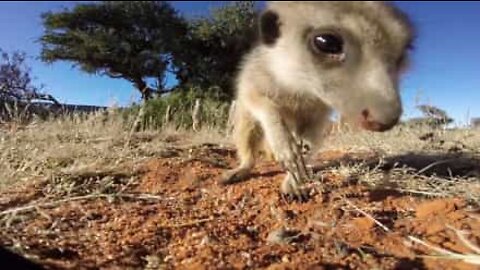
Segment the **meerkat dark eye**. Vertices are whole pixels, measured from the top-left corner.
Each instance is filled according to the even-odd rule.
[[[313,44],[316,50],[317,50],[324,53],[331,54],[339,54],[343,53],[343,42],[342,38],[336,35],[332,34],[321,34],[313,37]]]

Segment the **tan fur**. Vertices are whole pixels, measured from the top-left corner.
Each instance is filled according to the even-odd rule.
[[[278,14],[280,23],[280,36],[273,46],[260,44],[244,57],[236,82],[237,90],[237,109],[235,113],[233,139],[238,151],[240,165],[227,173],[223,179],[223,183],[232,183],[245,179],[254,165],[260,151],[272,156],[289,171],[282,187],[282,192],[289,194],[302,195],[298,185],[308,176],[302,169],[298,169],[298,157],[303,154],[297,145],[300,140],[307,142],[311,148],[309,154],[315,154],[330,125],[328,118],[332,109],[337,110],[345,118],[355,122],[362,118],[362,112],[367,108],[372,122],[385,123],[394,121],[401,113],[401,104],[398,92],[398,77],[405,65],[395,66],[396,60],[405,53],[407,45],[412,38],[411,26],[405,18],[395,9],[381,2],[270,2],[266,8]],[[346,45],[345,61],[340,67],[334,68],[328,65],[327,60],[319,59],[308,50],[304,35],[313,29],[323,29],[323,27],[337,29],[348,38]]]

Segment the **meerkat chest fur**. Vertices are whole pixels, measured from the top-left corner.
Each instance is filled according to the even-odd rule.
[[[290,118],[294,120],[300,116],[307,114],[315,108],[324,107],[327,114],[326,106],[320,98],[303,87],[301,83],[296,84],[285,84],[283,78],[279,78],[278,74],[272,71],[272,67],[271,56],[262,48],[258,48],[245,57],[240,74],[237,79],[237,100],[245,106],[249,108],[257,108],[269,104],[280,112],[283,118]],[[289,57],[284,55],[279,55],[279,57]]]

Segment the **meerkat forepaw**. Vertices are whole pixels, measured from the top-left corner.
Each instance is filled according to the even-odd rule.
[[[276,160],[281,164],[283,168],[287,170],[289,169],[293,169],[300,166],[299,161],[303,161],[303,151],[302,146],[301,148],[299,144],[297,144],[295,140],[291,139],[290,139],[287,146],[281,147],[277,147],[278,151],[277,150]]]
[[[281,186],[281,192],[288,197],[302,201],[308,200],[308,192],[303,189],[303,186],[306,181],[312,179],[307,168],[304,161],[304,152],[303,145],[298,143],[294,140],[289,140],[289,147],[284,147],[277,157],[279,162],[282,167],[287,173],[287,177],[284,181]]]
[[[284,159],[279,161],[283,169],[292,174],[294,178],[294,181],[298,183],[298,184],[302,184],[305,180],[307,180],[311,179],[311,177],[305,163],[304,158],[300,150],[300,148],[296,147],[292,149],[291,153],[291,158],[288,159]]]
[[[309,194],[307,190],[302,187],[304,186],[297,184],[299,183],[294,180],[294,178],[289,175],[282,183],[281,186],[281,193],[289,199],[292,200],[297,200],[302,202],[306,202],[309,198]]]
[[[245,180],[247,177],[249,173],[249,169],[243,168],[238,168],[240,169],[236,169],[228,171],[222,175],[218,182],[219,184],[223,185],[227,185],[237,183]]]

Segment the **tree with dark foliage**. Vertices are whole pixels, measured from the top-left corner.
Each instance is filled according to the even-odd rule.
[[[219,88],[221,93],[221,97],[228,99],[233,98],[233,87],[232,83],[240,62],[244,54],[251,49],[257,37],[257,10],[256,12],[254,1],[236,1],[231,4],[216,9],[207,17],[196,18],[189,21],[189,30],[188,34],[182,41],[182,46],[175,53],[175,58],[177,69],[176,75],[180,85],[193,85],[198,86],[204,89],[215,87]]]
[[[122,78],[131,82],[140,92],[144,100],[150,99],[154,93],[161,94],[168,91],[165,84],[165,73],[171,69],[173,62],[173,56],[172,51],[179,47],[179,39],[186,35],[187,25],[167,1],[130,1],[126,2],[114,1],[103,1],[99,2],[77,5],[73,10],[66,10],[56,13],[49,12],[42,15],[45,31],[40,40],[42,47],[41,57],[45,62],[64,61],[71,61],[82,70],[89,73],[106,75],[113,78]],[[155,84],[149,84],[147,80],[154,80]]]
[[[445,111],[434,106],[428,105],[420,105],[416,107],[422,112],[429,123],[431,125],[435,126],[446,125],[453,122],[453,119],[449,117],[447,113]]]

